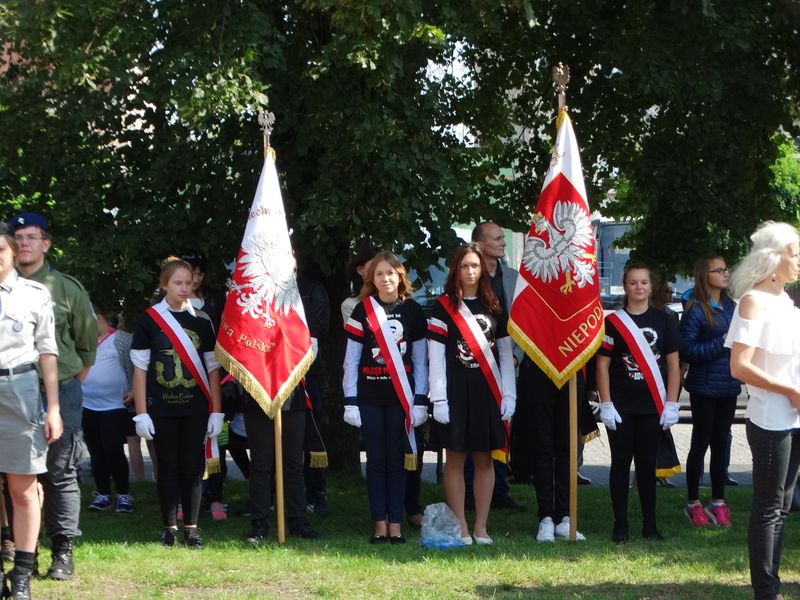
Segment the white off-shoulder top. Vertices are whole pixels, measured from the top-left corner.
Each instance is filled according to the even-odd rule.
[[[748,320],[741,317],[737,306],[724,345],[729,348],[736,342],[756,349],[751,363],[780,381],[800,388],[800,311],[785,292],[777,295],[757,290],[750,290],[741,297],[752,296],[763,308],[761,319]],[[800,412],[794,407],[786,396],[751,385],[746,385],[750,396],[745,415],[749,420],[762,429],[777,431],[800,427]]]

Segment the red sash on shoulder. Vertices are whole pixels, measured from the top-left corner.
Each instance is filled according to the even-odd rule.
[[[605,317],[614,325],[624,340],[632,354],[637,365],[645,380],[659,415],[661,415],[666,401],[666,390],[662,375],[651,347],[645,338],[641,330],[633,321],[627,312],[621,309]]]
[[[438,300],[456,325],[461,335],[464,339],[483,374],[499,409],[501,408],[502,399],[500,371],[485,335],[478,324],[474,315],[462,300],[457,312],[453,310],[449,298],[445,295],[441,295]],[[506,437],[506,445],[500,452],[500,457],[492,455],[499,460],[507,460],[508,452],[508,441],[510,437],[510,428],[507,421],[503,421]]]
[[[364,306],[368,323],[372,331],[390,374],[390,379],[405,413],[405,428],[412,455],[416,457],[417,449],[414,430],[411,424],[411,413],[414,402],[414,397],[401,355],[392,333],[388,326],[385,310],[372,296],[368,296],[361,302]],[[406,461],[407,469],[411,459]],[[413,458],[415,467],[417,458]]]
[[[208,400],[209,414],[213,413],[213,406],[210,391],[210,387],[206,371],[198,353],[187,334],[169,311],[165,301],[149,308],[146,311],[167,337],[178,355],[182,363],[188,370]],[[205,455],[208,472],[219,472],[219,451],[216,439],[208,437],[205,444]]]

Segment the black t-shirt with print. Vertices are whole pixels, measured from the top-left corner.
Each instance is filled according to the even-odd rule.
[[[649,389],[636,361],[630,351],[627,344],[615,326],[606,319],[605,324],[605,335],[598,354],[612,358],[609,370],[611,400],[618,412],[632,414],[657,414],[656,406]],[[679,351],[680,339],[678,324],[664,311],[651,307],[643,313],[638,315],[628,313],[631,319],[642,332],[654,354],[665,385],[667,385],[667,372],[666,355]]]
[[[373,332],[368,322],[363,302],[359,302],[345,327],[346,333],[350,339],[363,344],[358,373],[358,404],[390,405],[400,402],[391,381],[389,369],[379,348]],[[423,310],[416,301],[409,299],[391,304],[385,304],[375,297],[386,313],[387,322],[399,350],[413,394],[415,387],[412,365],[412,346],[414,342],[425,339],[427,323]]]
[[[150,350],[150,360],[147,375],[146,398],[148,413],[154,416],[165,417],[176,417],[209,412],[208,400],[186,366],[181,361],[170,340],[147,312],[138,321],[133,337],[132,350]],[[211,321],[204,313],[198,311],[195,317],[187,311],[174,312],[169,311],[191,340],[205,369],[204,353],[214,351],[215,338]]]
[[[428,333],[429,339],[443,343],[446,348],[446,369],[449,374],[464,369],[473,369],[480,368],[457,326],[441,303],[437,302],[434,308]],[[505,311],[497,315],[491,314],[485,307],[481,300],[477,298],[466,298],[464,303],[475,316],[480,327],[487,339],[494,355],[495,360],[499,365],[499,355],[495,340],[508,336],[507,329],[507,315]],[[450,302],[446,297],[445,302]]]

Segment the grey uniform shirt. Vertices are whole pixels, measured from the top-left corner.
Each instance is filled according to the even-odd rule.
[[[3,282],[0,282],[0,368],[7,369],[38,361],[40,353],[58,355],[55,333],[55,323],[51,295],[45,286],[37,282],[19,277],[17,270],[12,270]]]

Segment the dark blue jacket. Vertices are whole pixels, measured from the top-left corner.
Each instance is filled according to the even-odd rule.
[[[739,396],[741,389],[741,382],[733,378],[730,371],[730,350],[724,347],[724,341],[734,313],[735,303],[725,296],[720,307],[715,302],[713,306],[717,318],[715,323],[708,322],[699,304],[692,302],[688,310],[683,314],[680,326],[681,340],[680,359],[689,364],[689,370],[685,382],[685,388],[691,393],[711,397]]]

